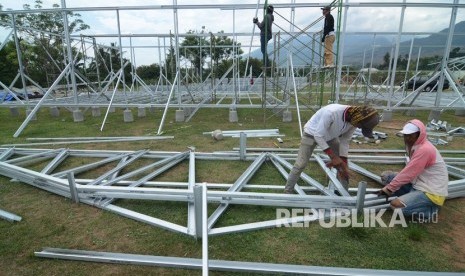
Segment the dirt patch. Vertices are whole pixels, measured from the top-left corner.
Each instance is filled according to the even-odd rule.
[[[378,127],[386,129],[391,129],[395,131],[400,131],[406,122],[407,121],[401,120],[391,120],[393,121],[384,122],[384,121],[379,124]]]

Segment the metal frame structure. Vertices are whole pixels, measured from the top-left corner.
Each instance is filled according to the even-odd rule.
[[[209,260],[206,266],[203,259],[143,255],[102,252],[79,250],[74,250],[51,248],[45,248],[41,251],[35,252],[35,256],[39,257],[57,259],[107,263],[127,264],[151,266],[171,267],[189,269],[201,269],[204,275],[208,275],[208,270],[220,271],[267,274],[290,275],[303,275],[348,276],[366,276],[377,275],[382,276],[386,275],[413,276],[442,276],[463,275],[463,273],[414,271],[386,270],[350,268],[332,267],[296,265],[256,262],[247,262],[220,260]]]
[[[288,46],[292,40],[299,40],[300,36],[312,36],[317,42],[318,31],[312,34],[307,32],[318,20],[296,32],[295,16],[291,13],[289,32],[282,26],[277,26],[282,33],[294,39],[289,40],[279,39],[275,42],[275,50],[286,48],[290,53],[285,64],[280,64],[273,70],[276,76],[263,81],[263,85],[267,87],[269,79],[271,86],[264,90],[274,91],[261,96],[258,89],[254,91],[245,85],[247,78],[240,80],[236,61],[231,69],[234,73],[232,80],[223,92],[218,91],[220,82],[212,81],[212,87],[207,87],[202,79],[195,87],[182,87],[181,82],[185,77],[180,75],[182,71],[179,55],[179,41],[185,35],[178,32],[177,11],[185,9],[209,9],[232,10],[234,17],[237,10],[252,9],[258,10],[260,1],[256,5],[246,4],[220,5],[177,5],[177,1],[173,0],[173,5],[153,6],[101,7],[66,8],[66,1],[62,0],[62,8],[56,9],[2,11],[0,13],[12,16],[34,12],[63,12],[63,21],[67,22],[66,12],[95,11],[116,11],[119,26],[119,13],[128,10],[172,10],[174,17],[174,34],[122,34],[124,33],[92,35],[92,39],[86,39],[86,35],[77,37],[66,32],[63,37],[69,54],[72,42],[82,43],[79,48],[88,50],[99,45],[95,40],[100,37],[115,37],[119,40],[118,51],[129,48],[132,62],[136,45],[121,45],[123,37],[141,37],[170,38],[170,45],[175,45],[177,78],[171,84],[162,74],[159,84],[155,87],[149,87],[134,73],[131,87],[123,86],[123,93],[116,89],[119,83],[124,83],[122,71],[110,73],[101,84],[107,84],[96,89],[74,70],[74,57],[67,55],[67,65],[49,88],[39,88],[46,94],[39,102],[28,99],[24,102],[18,99],[16,102],[2,103],[0,107],[11,107],[16,106],[34,108],[15,134],[17,138],[39,108],[47,106],[51,107],[62,106],[73,110],[95,106],[110,108],[115,107],[129,108],[134,107],[158,107],[166,110],[170,107],[193,111],[186,116],[191,118],[198,108],[264,108],[275,111],[273,116],[289,108],[306,108],[314,109],[322,105],[323,96],[318,94],[327,87],[327,80],[332,81],[336,91],[333,100],[338,103],[340,96],[343,61],[343,49],[345,37],[351,34],[346,31],[348,9],[379,7],[401,8],[402,13],[398,31],[389,33],[373,31],[364,33],[396,35],[396,40],[392,56],[396,56],[399,51],[400,37],[404,35],[418,35],[418,33],[403,32],[403,16],[407,8],[451,8],[450,25],[439,73],[441,83],[445,76],[451,83],[455,82],[448,67],[448,55],[451,45],[456,17],[458,10],[465,8],[465,4],[461,4],[456,0],[452,3],[416,3],[406,1],[400,2],[354,2],[347,0],[332,1],[338,10],[338,28],[342,29],[337,45],[337,55],[338,68],[333,72],[317,73],[319,77],[305,76],[297,80],[298,71],[292,60],[302,53],[302,49]],[[406,107],[400,105],[417,96],[418,91],[398,100],[397,104],[393,105],[395,97],[394,80],[396,73],[396,59],[393,59],[387,84],[388,91],[382,93],[381,101],[372,98],[379,109],[429,109],[433,108],[450,109],[463,109],[465,105],[462,88],[456,85],[452,87],[456,95],[450,101],[443,101],[447,98],[439,88],[433,103],[417,100]],[[293,3],[287,4],[275,4],[275,11],[289,8],[292,12],[296,9],[321,7],[321,3]],[[51,94],[60,82],[67,79],[69,84],[66,89],[66,94],[71,93],[70,97],[58,98]],[[26,81],[36,84],[24,72],[19,49],[18,52],[20,70],[15,81],[20,78],[25,88]],[[82,92],[77,91],[77,79],[86,86],[91,96],[87,101]],[[302,99],[308,98],[309,93],[316,95],[317,102],[304,103]],[[321,57],[321,46],[314,45],[309,51]],[[253,32],[244,34],[232,32],[233,37],[242,36],[254,36]],[[7,92],[14,94],[9,85],[0,83]],[[17,27],[13,22],[13,31],[9,34],[17,37]],[[142,86],[142,91],[136,91],[135,82]],[[164,49],[170,46],[158,45],[153,48]],[[240,99],[248,99],[251,104],[243,104]],[[107,91],[111,84],[115,85],[113,92]],[[217,96],[221,98],[216,102],[210,103]],[[254,98],[260,99],[261,103],[252,102]],[[208,36],[216,35],[204,33],[197,35]],[[318,62],[309,65],[311,70]],[[284,78],[277,77],[283,72]],[[320,47],[319,52],[313,49]],[[171,91],[168,96],[165,91]],[[386,101],[386,106],[380,103]],[[227,98],[229,103],[224,103]],[[131,93],[129,98],[127,91]]]
[[[282,194],[283,185],[257,184],[249,184],[250,180],[264,162],[270,161],[283,177],[287,178],[288,172],[293,166],[287,161],[296,159],[296,154],[263,152],[259,153],[245,153],[248,149],[242,149],[237,152],[198,153],[191,150],[184,152],[126,151],[93,151],[89,150],[0,148],[0,174],[7,177],[68,198],[77,203],[83,203],[115,213],[156,227],[202,239],[202,259],[168,257],[47,248],[34,254],[39,257],[96,262],[158,266],[193,269],[202,269],[204,276],[211,270],[249,272],[324,275],[403,275],[450,275],[450,273],[393,271],[321,267],[280,264],[255,263],[215,260],[210,260],[208,256],[208,236],[220,235],[271,228],[294,223],[308,223],[339,215],[335,213],[319,212],[307,215],[234,225],[215,227],[219,219],[225,215],[229,206],[233,204],[328,210],[340,209],[354,209],[360,212],[364,209],[387,209],[387,199],[368,194],[379,189],[366,188],[366,182],[360,182],[357,189],[351,188],[348,193],[343,189],[334,172],[327,169],[320,151],[315,152],[312,161],[318,163],[329,180],[327,187],[304,173],[301,178],[305,185],[295,185],[296,195]],[[183,202],[187,203],[187,223],[183,225],[147,215],[116,205],[118,199],[128,199]],[[221,183],[198,183],[195,173],[196,162],[203,160],[215,160],[251,163],[233,184]],[[354,163],[375,163],[403,164],[405,160],[400,151],[377,151],[383,157],[378,159],[371,155],[356,155],[352,153],[370,153],[370,150],[351,151],[349,167],[354,171],[377,183],[382,182],[379,176]],[[445,157],[450,175],[459,179],[449,182],[449,198],[465,197],[465,170],[452,165],[465,165],[465,157]],[[183,162],[189,162],[187,182],[157,181],[156,177]],[[70,157],[88,158],[94,161],[75,167],[64,166]],[[77,178],[81,173],[88,172],[99,169],[98,177],[94,179]],[[215,206],[216,210],[208,217],[207,204]],[[456,155],[463,154],[463,151],[444,151]],[[261,192],[248,192],[243,190],[250,188]],[[144,165],[136,163],[145,159]],[[339,191],[340,197],[335,194],[335,190]],[[67,170],[57,170],[61,166]],[[277,189],[281,193],[273,193]],[[102,173],[104,166],[107,171]]]
[[[219,205],[208,219],[208,235],[217,235],[275,227],[279,225],[278,220],[273,220],[236,225],[215,227],[216,223],[231,204],[300,208],[330,209],[335,208],[355,209],[368,208],[383,208],[387,207],[385,199],[365,195],[365,191],[371,192],[377,189],[367,189],[363,185],[357,189],[350,189],[348,193],[339,182],[335,172],[326,168],[324,161],[327,157],[316,151],[312,161],[317,163],[329,181],[328,185],[322,184],[309,175],[302,173],[301,180],[308,185],[302,186],[296,185],[295,189],[298,195],[282,195],[283,185],[266,185],[250,184],[249,181],[265,162],[270,162],[285,180],[293,165],[287,161],[296,159],[296,153],[247,153],[245,148],[237,152],[198,153],[192,150],[184,152],[156,152],[144,150],[136,151],[99,151],[60,149],[51,150],[39,149],[0,148],[0,174],[10,178],[59,195],[131,218],[148,224],[195,237],[201,237],[199,226],[201,222],[200,211],[195,211],[201,203],[199,192],[195,187],[198,183],[195,174],[196,162],[202,160],[215,160],[245,162],[252,162],[233,184],[219,183],[208,183],[207,202]],[[188,217],[187,226],[152,217],[114,205],[114,200],[123,199],[132,199],[186,202],[188,207]],[[404,164],[405,157],[389,151],[379,156],[351,154],[349,168],[375,182],[380,183],[380,177],[357,164],[364,163]],[[465,196],[464,170],[454,166],[465,164],[465,158],[457,157],[444,157],[450,168],[451,175],[460,179],[449,182],[450,198]],[[188,182],[156,181],[157,176],[185,162],[189,163],[188,174]],[[88,158],[93,160],[86,164],[60,171],[56,171],[58,167],[63,166],[71,157]],[[94,169],[99,169],[98,177],[94,179],[83,179],[78,176],[84,172],[91,173]],[[38,172],[27,167],[39,165],[43,167]],[[250,188],[264,192],[248,192],[243,190]],[[302,220],[315,220],[316,218],[301,217]],[[336,190],[342,195],[337,197]],[[101,172],[104,167],[107,171]]]

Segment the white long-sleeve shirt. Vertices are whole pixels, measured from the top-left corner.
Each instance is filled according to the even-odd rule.
[[[338,137],[340,142],[339,151],[339,155],[347,157],[349,149],[349,142],[356,128],[344,119],[346,110],[349,106],[348,105],[334,104],[330,104],[319,109],[304,126],[304,132],[313,136],[318,146],[324,150],[330,147],[327,142]]]

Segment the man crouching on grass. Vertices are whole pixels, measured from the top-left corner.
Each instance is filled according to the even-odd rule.
[[[398,197],[390,202],[391,208],[402,208],[403,216],[418,222],[428,222],[437,218],[437,214],[439,207],[443,205],[448,193],[448,173],[445,162],[439,152],[431,142],[427,140],[426,127],[422,122],[414,118],[406,124],[400,133],[403,137],[407,154],[409,159],[407,165],[398,174],[388,171],[382,173],[381,178],[383,182],[386,186],[378,192],[379,195],[394,196]]]

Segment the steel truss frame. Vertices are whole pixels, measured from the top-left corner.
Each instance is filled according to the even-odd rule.
[[[281,219],[229,226],[215,227],[216,223],[231,204],[254,205],[276,207],[325,209],[336,208],[354,209],[371,208],[386,208],[385,199],[364,195],[377,189],[366,189],[366,184],[361,183],[359,189],[344,190],[337,178],[335,172],[326,168],[324,160],[328,157],[315,151],[312,161],[317,163],[330,181],[328,185],[324,185],[305,173],[301,176],[304,186],[296,185],[297,195],[282,194],[283,185],[255,185],[248,182],[266,161],[270,161],[285,180],[293,165],[288,161],[296,159],[296,153],[247,153],[244,149],[237,152],[198,153],[192,150],[184,152],[158,152],[145,150],[133,151],[98,151],[59,149],[49,150],[43,149],[0,148],[0,174],[73,200],[100,208],[155,226],[196,237],[200,236],[198,229],[201,219],[195,210],[200,203],[194,187],[199,184],[196,180],[195,169],[197,160],[247,161],[251,163],[234,183],[208,183],[207,201],[211,204],[219,205],[208,219],[208,235],[216,235],[254,230],[279,226]],[[187,226],[152,217],[114,205],[115,199],[129,199],[186,202],[188,206]],[[388,152],[381,156],[355,155],[351,153],[349,166],[354,171],[377,183],[381,183],[380,177],[355,163],[376,162],[392,164],[403,164],[406,157]],[[465,196],[465,170],[454,166],[465,164],[465,158],[453,157],[445,157],[451,175],[460,179],[449,182],[450,198]],[[188,182],[156,181],[157,176],[175,167],[182,162],[188,162]],[[91,158],[94,162],[60,171],[55,171],[59,166],[63,166],[72,157]],[[104,168],[112,167],[94,179],[76,178],[82,173],[98,169]],[[40,171],[31,170],[27,167],[38,164],[45,165]],[[316,220],[316,217],[302,217],[301,220]],[[249,188],[257,189],[261,192],[242,191]],[[335,189],[343,196],[336,196]],[[131,170],[131,166],[138,167]]]
[[[16,138],[38,110],[38,106],[64,106],[71,109],[83,107],[100,106],[108,107],[113,106],[128,108],[143,106],[168,108],[176,105],[187,110],[194,108],[253,108],[267,108],[272,109],[299,108],[298,103],[291,104],[290,94],[295,94],[295,98],[308,84],[302,85],[295,81],[297,73],[291,59],[284,67],[279,65],[278,70],[286,71],[286,80],[282,83],[275,81],[271,81],[273,88],[281,87],[284,93],[262,97],[263,104],[240,105],[238,95],[242,94],[249,98],[259,96],[255,91],[237,91],[241,89],[238,71],[233,74],[232,91],[224,91],[220,99],[229,98],[232,102],[225,104],[208,104],[217,87],[212,86],[212,90],[202,94],[201,89],[207,86],[194,87],[195,94],[191,93],[190,88],[182,89],[180,83],[182,75],[173,83],[166,82],[171,87],[173,98],[165,96],[163,85],[157,85],[156,89],[148,86],[133,72],[132,86],[127,89],[132,92],[135,81],[143,86],[143,91],[134,97],[128,97],[125,85],[123,95],[115,95],[116,91],[109,95],[105,95],[107,87],[103,87],[99,92],[88,83],[89,89],[98,96],[91,103],[83,100],[76,88],[76,78],[86,84],[86,80],[75,71],[73,58],[69,53],[67,65],[51,87],[47,89],[39,88],[46,93],[44,100],[38,101],[27,100],[27,102],[18,101],[13,104],[2,104],[3,107],[14,106],[35,107],[15,134]],[[86,38],[73,36],[65,32],[66,37],[62,40],[67,42],[67,49],[76,38],[81,44],[80,48],[85,50],[98,46],[94,38],[103,37],[118,37],[120,42],[122,37],[143,37],[174,38],[176,53],[179,53],[179,38],[187,35],[178,33],[177,26],[177,11],[185,9],[213,9],[228,10],[257,9],[258,5],[243,4],[223,5],[178,5],[175,0],[172,5],[155,6],[97,7],[66,8],[66,1],[62,0],[63,7],[56,9],[1,11],[0,13],[14,16],[18,14],[45,12],[61,12],[66,23],[66,12],[93,11],[113,11],[117,12],[128,10],[172,10],[175,16],[174,24],[175,34],[110,34],[92,35],[92,41]],[[346,32],[347,8],[385,7],[402,8],[402,15],[398,32],[391,32],[397,36],[394,57],[398,54],[400,36],[407,33],[402,30],[404,12],[406,8],[431,7],[451,8],[451,17],[444,58],[441,64],[441,83],[446,76],[451,82],[451,78],[447,72],[447,57],[450,50],[457,10],[465,8],[465,4],[461,4],[456,0],[452,3],[412,3],[407,1],[399,2],[372,2],[362,3],[338,0],[332,2],[338,6],[338,16],[343,14],[344,19],[338,26],[342,25],[341,39],[338,43],[337,58],[338,65],[335,73],[336,85],[332,84],[336,88],[335,102],[339,101],[339,93],[343,60],[342,49],[345,35],[350,35]],[[460,109],[464,107],[465,101],[459,87],[452,86],[458,97],[447,101],[441,101],[444,97],[441,92],[436,94],[433,105],[431,101],[418,101],[420,108],[429,108]],[[52,97],[51,92],[66,73],[71,77],[70,86],[74,95],[67,102],[47,101],[47,97]],[[387,109],[404,109],[398,105],[391,106],[391,101],[394,97],[393,82],[396,71],[396,58],[390,70],[389,91],[387,99]],[[275,9],[289,8],[293,10],[297,8],[320,7],[321,3],[294,3],[288,4],[276,4]],[[283,27],[279,28],[292,37],[302,35],[303,32],[294,32],[294,17],[293,15],[288,33]],[[31,83],[36,83],[25,75],[20,59],[20,71],[14,83],[21,77],[23,85],[28,78]],[[109,73],[104,82],[108,84],[114,83],[121,73]],[[112,102],[95,102],[100,96],[112,97]],[[121,52],[123,48],[130,48],[130,54],[137,46],[118,45]],[[294,54],[299,55],[301,50],[293,47],[287,47]],[[177,75],[182,70],[177,55]],[[234,32],[234,37],[241,35],[252,36],[254,33],[242,34]],[[306,108],[318,108],[323,102],[314,105],[310,105]],[[0,82],[3,88],[12,93],[8,86]],[[173,46],[158,45],[159,49]],[[13,25],[14,30],[9,36],[16,32],[17,27]],[[204,36],[209,36],[214,34],[200,34]],[[322,75],[317,81],[326,77]],[[269,81],[264,80],[265,87]],[[369,33],[382,34],[376,31]],[[280,47],[286,47],[286,42]],[[89,48],[86,44],[93,44]]]
[[[356,209],[359,213],[364,209],[379,209],[388,207],[386,199],[366,194],[378,189],[366,189],[366,182],[360,182],[357,188],[348,189],[354,196],[346,192],[338,181],[334,172],[325,168],[324,157],[317,151],[313,157],[330,179],[327,188],[307,174],[302,174],[301,179],[309,186],[296,186],[297,195],[282,194],[283,185],[265,185],[249,184],[249,180],[268,159],[285,179],[288,175],[288,171],[293,167],[288,161],[296,158],[296,154],[283,154],[266,152],[258,153],[246,153],[246,148],[236,152],[197,153],[192,150],[183,152],[158,152],[145,150],[133,151],[94,151],[88,150],[0,148],[0,174],[44,190],[69,198],[75,202],[88,204],[156,227],[202,239],[202,259],[155,256],[49,248],[45,248],[39,252],[35,252],[35,256],[49,258],[97,262],[171,267],[189,269],[201,269],[206,276],[209,270],[310,275],[451,275],[451,273],[396,271],[323,267],[281,264],[228,261],[208,259],[208,236],[218,235],[263,229],[294,223],[310,222],[338,215],[318,212],[301,216],[219,227],[215,227],[215,223],[225,214],[230,204],[239,204],[295,208],[336,209]],[[187,226],[156,218],[115,205],[114,201],[121,198],[129,199],[185,202],[188,206]],[[196,160],[248,161],[252,162],[233,184],[213,183],[197,183],[195,172]],[[188,182],[157,181],[153,178],[185,161],[189,163]],[[448,164],[449,174],[460,179],[449,182],[449,198],[465,196],[465,170]],[[65,163],[68,157],[94,158],[99,160],[65,170],[54,172],[57,168]],[[114,165],[95,179],[84,179],[74,177],[82,173],[110,164]],[[349,165],[352,170],[378,183],[382,182],[380,177],[351,161]],[[403,156],[392,156],[399,151],[377,151],[381,154],[386,154],[383,159],[392,159],[394,163],[402,164],[405,160]],[[125,170],[132,164],[142,159],[151,161],[131,171]],[[361,162],[373,162],[363,156],[350,155],[351,160]],[[207,202],[217,206],[215,211],[208,217],[207,213]],[[40,171],[28,169],[27,166],[46,163]],[[261,189],[265,192],[243,192],[245,188]],[[454,158],[452,163],[463,163],[465,158]],[[342,196],[336,196],[333,190],[338,190]],[[279,189],[280,193],[269,192]],[[448,151],[456,154],[464,152]]]

